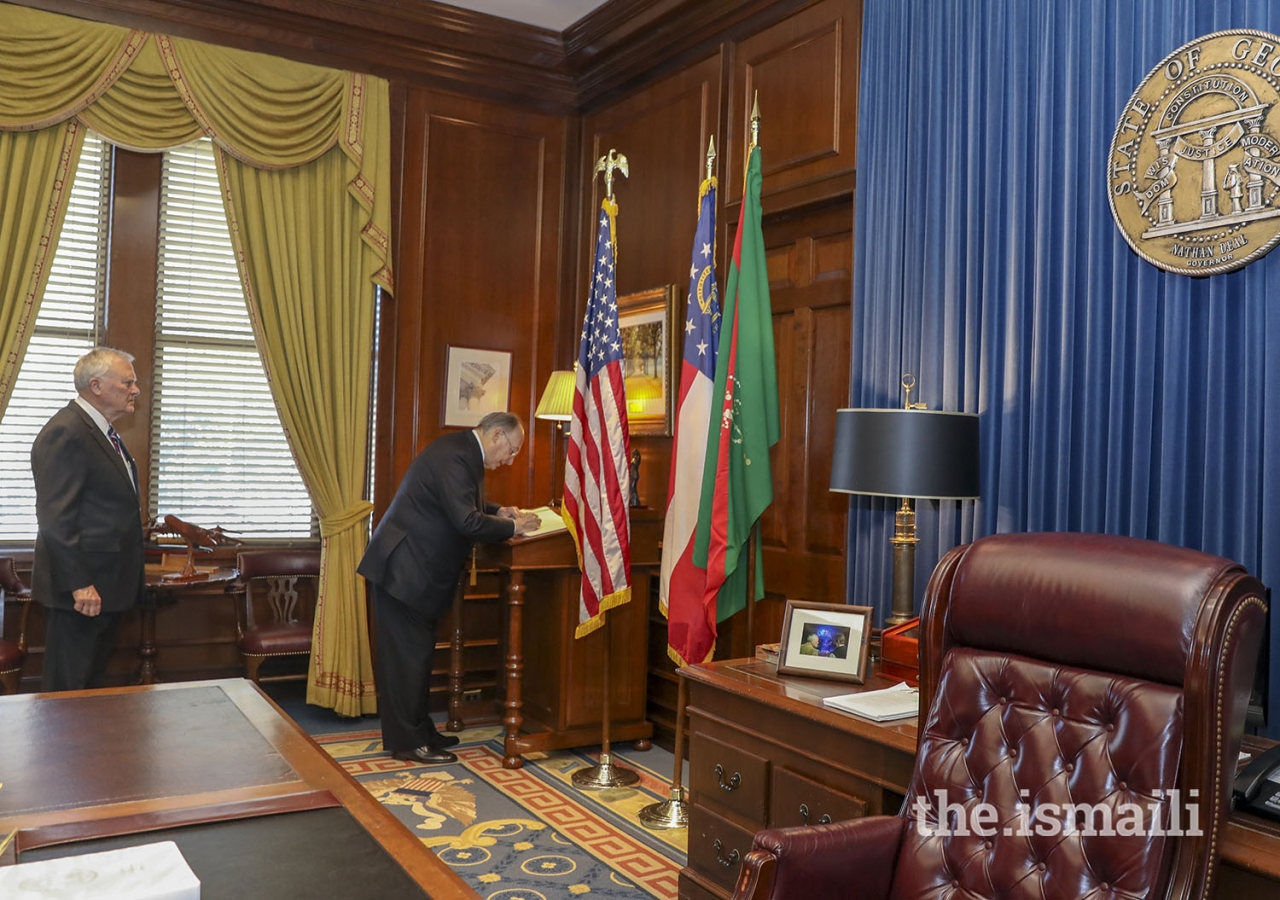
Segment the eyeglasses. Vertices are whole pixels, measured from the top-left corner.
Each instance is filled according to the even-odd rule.
[[[513,460],[518,454],[520,448],[514,445],[509,434],[505,431],[500,431],[500,433],[508,445],[508,452],[504,461],[509,462]]]

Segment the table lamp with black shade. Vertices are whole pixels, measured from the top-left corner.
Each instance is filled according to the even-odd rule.
[[[895,517],[893,545],[893,584],[891,614],[885,621],[886,627],[903,623],[914,617],[914,566],[917,541],[913,499],[970,499],[979,497],[978,418],[976,414],[927,410],[909,400],[915,377],[906,375],[902,382],[906,390],[906,407],[899,409],[839,409],[837,413],[830,490],[852,494],[903,498]]]

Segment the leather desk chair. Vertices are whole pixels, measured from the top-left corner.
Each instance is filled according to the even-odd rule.
[[[735,898],[888,898],[1199,898],[1206,895],[1214,878],[1264,618],[1264,587],[1236,564],[1211,555],[1133,538],[1060,533],[995,535],[955,549],[941,560],[926,589],[921,629],[919,751],[902,813],[812,827],[759,831],[737,882]],[[1102,810],[1109,810],[1115,824],[1141,807],[1170,827],[1172,789],[1181,790],[1181,825],[1189,828],[1189,806],[1198,806],[1199,835],[1163,836],[1143,826],[1130,836],[1105,836]],[[983,802],[993,808],[994,834],[939,834],[939,791],[944,791],[950,818]],[[1093,822],[1047,804],[1083,804]],[[1037,834],[1041,814],[1058,825],[1058,834]],[[1076,831],[1061,828],[1064,819],[1075,820]]]
[[[8,557],[0,557],[0,593],[5,603],[21,602],[17,643],[7,640],[0,633],[0,686],[4,694],[16,694],[19,690],[22,668],[27,655],[26,632],[30,606],[30,591],[17,576],[13,559]]]
[[[259,669],[266,658],[296,655],[307,655],[311,652],[314,603],[319,581],[321,555],[319,550],[264,550],[239,552],[237,556],[238,580],[227,589],[236,596],[237,646],[246,664],[247,676],[256,683],[260,682]],[[298,591],[298,581],[308,578],[312,583],[311,591]],[[296,676],[274,676],[271,680]]]

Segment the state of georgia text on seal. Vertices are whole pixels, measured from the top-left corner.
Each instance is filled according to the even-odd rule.
[[[1280,239],[1280,66],[1280,37],[1254,30],[1219,31],[1196,39],[1170,54],[1148,74],[1125,106],[1112,140],[1108,162],[1109,198],[1114,218],[1130,246],[1143,258],[1162,269],[1179,274],[1208,275],[1236,270],[1268,252]]]

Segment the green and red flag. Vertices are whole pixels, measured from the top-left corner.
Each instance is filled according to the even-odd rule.
[[[780,422],[772,318],[761,218],[760,198],[762,179],[759,147],[750,149],[745,190],[724,299],[720,349],[716,365],[713,414],[709,429],[693,562],[707,569],[706,599],[716,598],[716,621],[722,621],[746,606],[747,569],[743,559],[749,536],[773,498],[769,449],[780,439]],[[758,553],[755,600],[764,595],[763,567]]]

